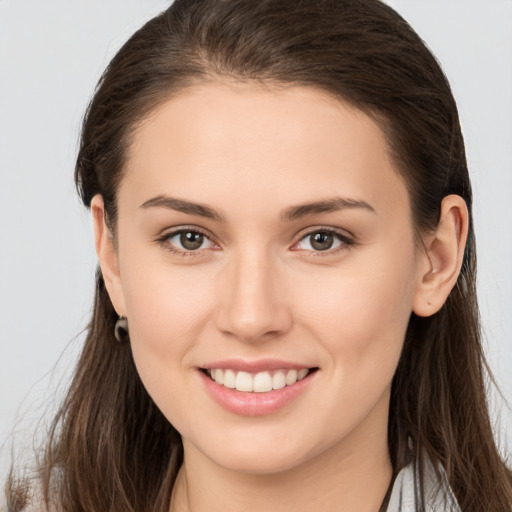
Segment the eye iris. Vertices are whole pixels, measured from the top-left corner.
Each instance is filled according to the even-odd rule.
[[[329,249],[333,246],[334,238],[332,234],[323,232],[319,232],[311,235],[311,246],[315,249],[319,251],[324,251]]]
[[[194,232],[183,232],[180,236],[180,242],[183,247],[188,250],[194,250],[200,248],[203,243],[204,239],[204,235],[200,233]]]

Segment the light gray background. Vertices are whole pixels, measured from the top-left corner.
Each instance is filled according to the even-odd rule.
[[[169,0],[0,0],[0,446],[0,481],[9,457],[6,440],[11,438],[13,430],[22,433],[31,432],[45,405],[58,403],[58,383],[64,386],[81,343],[81,334],[90,314],[95,260],[89,216],[77,200],[72,179],[79,123],[98,77],[113,54],[137,27],[169,4]],[[458,100],[475,194],[475,212],[479,257],[479,282],[480,301],[490,363],[506,398],[512,402],[512,262],[512,0],[388,0],[415,28],[441,61]],[[495,409],[502,412],[501,426],[496,427],[512,446],[512,420],[497,398]],[[68,347],[52,375],[58,358]]]

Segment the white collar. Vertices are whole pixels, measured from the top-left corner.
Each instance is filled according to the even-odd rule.
[[[424,480],[425,512],[462,512],[449,485],[444,469],[440,465],[438,468],[442,479],[438,478],[432,464],[427,460],[425,464]],[[387,509],[387,512],[415,512],[420,509],[415,497],[419,495],[420,485],[418,471],[418,465],[413,462],[399,472],[395,480]]]

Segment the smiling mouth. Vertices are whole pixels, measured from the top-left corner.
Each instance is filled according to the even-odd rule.
[[[263,393],[284,388],[293,385],[318,369],[319,368],[303,368],[301,369],[280,369],[269,371],[265,371],[254,373],[229,369],[203,369],[202,371],[215,382],[221,386],[243,392]]]

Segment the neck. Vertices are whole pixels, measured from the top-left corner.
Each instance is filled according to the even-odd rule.
[[[320,510],[327,512],[378,512],[390,483],[392,475],[392,468],[387,443],[387,424],[375,425],[375,421],[368,417],[365,425],[360,425],[356,432],[348,436],[334,446],[304,463],[300,463],[290,469],[269,475],[240,473],[220,466],[206,457],[184,439],[185,458],[174,488],[170,512],[254,512],[263,510],[305,512]]]

